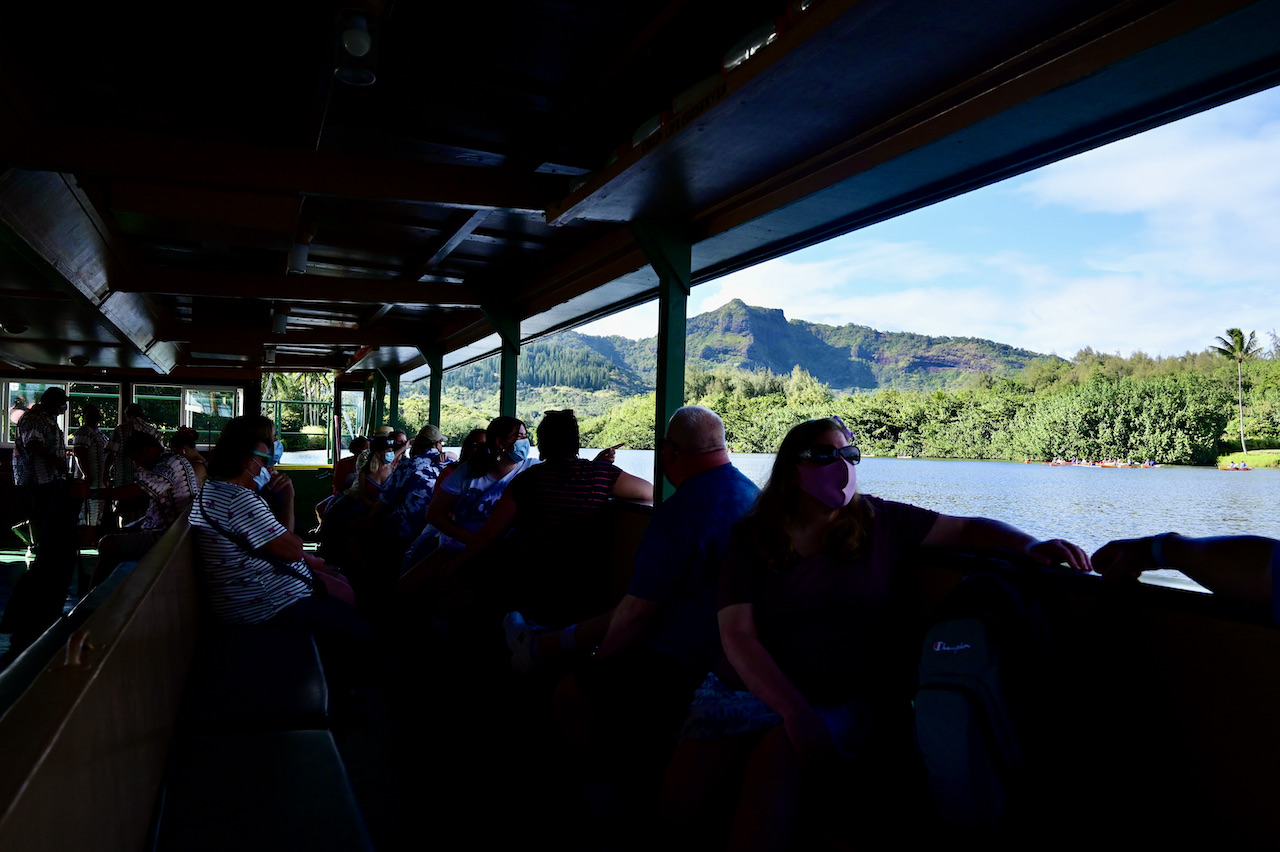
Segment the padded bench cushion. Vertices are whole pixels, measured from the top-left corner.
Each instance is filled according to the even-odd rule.
[[[327,727],[328,691],[324,671],[312,636],[303,631],[254,625],[206,623],[197,643],[179,721],[181,732],[192,734],[238,731],[296,730]]]
[[[184,737],[175,742],[164,791],[154,849],[186,852],[238,850],[304,850],[308,852],[371,850],[373,845],[331,734],[312,730]]]

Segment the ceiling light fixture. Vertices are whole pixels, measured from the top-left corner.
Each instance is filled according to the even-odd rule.
[[[361,14],[351,14],[347,20],[347,26],[342,35],[343,46],[347,53],[354,57],[364,57],[372,47],[372,39],[369,33],[365,16]]]
[[[377,43],[375,37],[377,22],[377,8],[373,9],[345,9],[338,15],[338,25],[337,67],[334,72],[336,79],[348,85],[363,87],[369,86],[376,82]]]

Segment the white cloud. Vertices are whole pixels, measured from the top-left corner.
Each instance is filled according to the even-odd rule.
[[[690,300],[690,315],[712,310],[737,297],[752,305],[783,309],[788,317],[835,325],[857,323],[882,330],[979,337],[1068,357],[1086,345],[1099,350],[1169,355],[1201,350],[1229,326],[1264,333],[1280,324],[1280,144],[1280,90],[1273,90],[1064,161],[992,190],[1038,209],[987,207],[979,195],[965,213],[972,221],[936,216],[920,239],[876,240],[874,228],[695,287]],[[651,304],[584,327],[586,333],[648,337],[656,331],[656,306]],[[1003,231],[1010,233],[1007,247],[994,239]],[[964,229],[972,225],[988,228],[982,235]]]
[[[631,308],[577,328],[580,333],[599,336],[618,335],[633,339],[640,339],[655,336],[657,329],[657,301],[647,303]]]
[[[1210,287],[1280,278],[1280,252],[1275,251],[1275,236],[1280,230],[1280,119],[1280,92],[1273,90],[1112,144],[1044,168],[1022,182],[1016,191],[1043,205],[1061,205],[1086,213],[1141,215],[1144,224],[1138,245],[1097,253],[1088,259],[1100,267],[1176,277]]]

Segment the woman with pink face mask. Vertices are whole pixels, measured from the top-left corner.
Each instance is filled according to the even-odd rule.
[[[701,810],[705,794],[731,776],[727,767],[746,767],[728,849],[777,849],[789,847],[803,781],[814,771],[857,769],[853,760],[869,765],[910,748],[910,687],[915,668],[902,626],[906,620],[889,605],[897,565],[918,546],[974,549],[998,547],[1024,552],[1043,564],[1062,563],[1077,571],[1089,571],[1089,556],[1078,547],[1062,540],[1040,541],[1000,521],[942,515],[926,509],[857,493],[856,469],[861,455],[839,417],[805,422],[791,429],[778,451],[770,479],[753,509],[735,531],[721,576],[718,620],[728,665],[709,676],[696,695],[679,749],[668,771],[664,794],[665,814],[672,827],[687,827]]]

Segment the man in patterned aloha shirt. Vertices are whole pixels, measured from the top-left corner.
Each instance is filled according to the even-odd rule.
[[[67,410],[67,394],[61,387],[52,387],[45,391],[40,401],[23,415],[17,425],[15,472],[19,492],[25,500],[29,512],[34,542],[34,560],[15,588],[0,623],[0,632],[12,634],[11,653],[16,653],[31,643],[62,614],[76,558],[76,523],[81,501],[74,496],[68,471],[64,433],[58,423],[58,417]]]
[[[426,509],[433,495],[435,485],[446,460],[443,450],[443,435],[437,426],[427,425],[422,428],[412,443],[412,457],[399,459],[376,508],[370,531],[361,535],[361,546],[358,550],[359,563],[346,566],[354,584],[358,583],[357,592],[363,610],[374,617],[391,594],[406,550],[426,525]]]
[[[120,562],[141,558],[176,520],[189,508],[200,484],[191,463],[181,454],[166,451],[155,436],[142,432],[134,432],[123,446],[123,454],[136,468],[136,482],[131,486],[90,490],[91,497],[104,496],[120,499],[143,496],[149,500],[147,513],[137,525],[118,534],[106,536],[99,543],[99,561],[94,576],[95,585],[105,579]]]
[[[130,436],[138,433],[149,434],[159,439],[161,434],[158,429],[144,420],[142,406],[136,402],[125,407],[123,420],[113,431],[107,446],[107,456],[106,463],[112,479],[112,485],[118,488],[131,485],[136,481],[135,467],[132,461],[124,456],[123,449]],[[144,499],[134,498],[121,500],[117,507],[124,521],[133,521],[145,511],[147,505]]]

